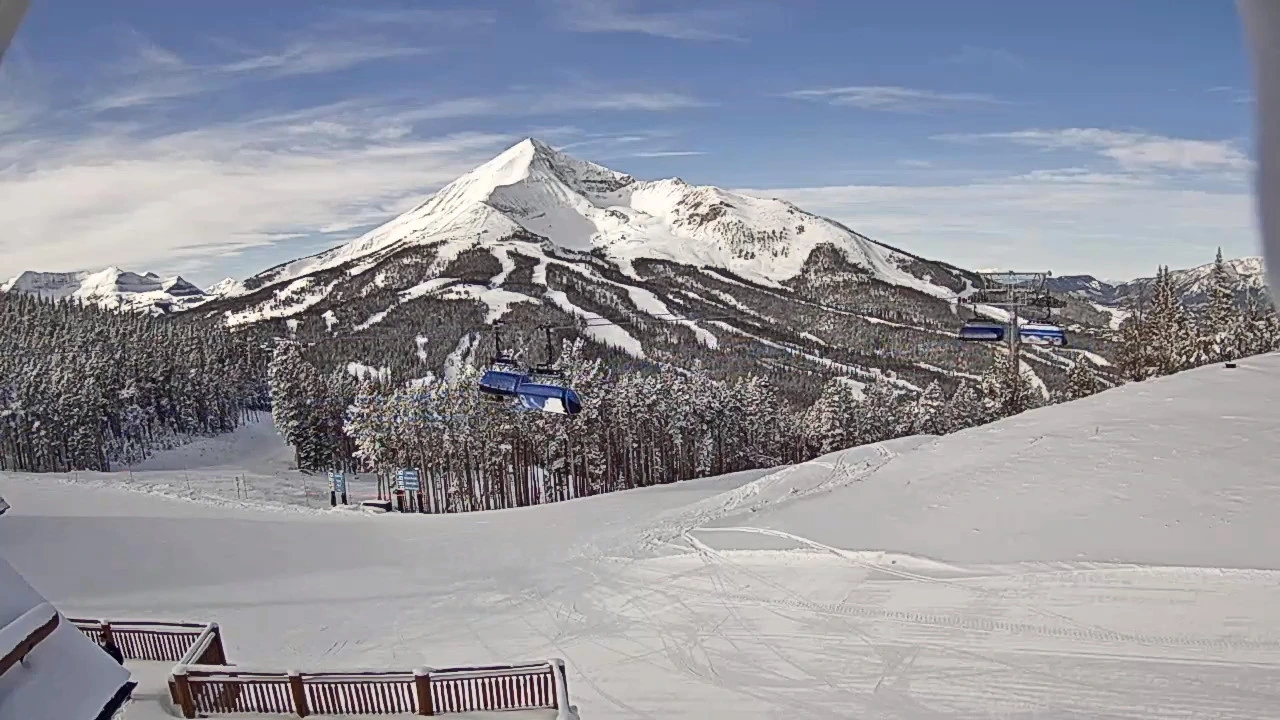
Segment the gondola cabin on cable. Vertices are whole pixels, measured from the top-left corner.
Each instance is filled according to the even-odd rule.
[[[1067,342],[1064,329],[1054,323],[1025,323],[1019,327],[1019,341],[1023,343],[1037,345],[1065,346]]]
[[[997,342],[1005,340],[1005,326],[999,322],[980,319],[972,319],[966,321],[960,330],[958,335],[959,339],[967,341],[976,341]]]

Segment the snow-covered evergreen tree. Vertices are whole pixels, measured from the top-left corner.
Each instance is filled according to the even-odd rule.
[[[946,398],[938,381],[930,383],[916,400],[910,419],[911,424],[910,433],[915,434],[940,435],[948,432],[945,414]]]
[[[252,332],[234,335],[221,325],[200,319],[181,319],[163,322],[142,315],[107,311],[71,300],[49,301],[31,295],[0,293],[0,339],[9,350],[0,353],[0,469],[42,472],[78,469],[109,470],[115,463],[140,461],[156,450],[177,443],[193,435],[226,432],[236,428],[253,412],[267,409],[265,386],[267,355]]]
[[[942,427],[949,433],[985,424],[995,419],[984,401],[981,387],[965,379],[959,385],[948,400],[944,409]]]
[[[856,389],[845,378],[833,378],[824,385],[822,394],[807,414],[805,433],[809,443],[816,453],[823,454],[858,445],[861,439],[860,420],[863,413],[863,406]]]
[[[1145,320],[1149,325],[1148,339],[1153,365],[1157,374],[1165,375],[1174,373],[1192,366],[1194,351],[1194,337],[1189,316],[1185,307],[1175,291],[1168,267],[1161,267],[1153,287],[1151,304]]]
[[[1065,393],[1067,399],[1079,399],[1100,392],[1105,386],[1092,361],[1086,357],[1080,355],[1067,373],[1067,387]]]
[[[981,391],[984,403],[990,416],[997,418],[1008,417],[1042,405],[1043,398],[1031,383],[1024,362],[1016,362],[1020,371],[1015,376],[1014,369],[1015,358],[1006,352],[1001,352],[996,354],[988,371],[983,377],[981,383]]]
[[[889,380],[879,379],[865,386],[862,404],[862,425],[858,445],[879,442],[903,436],[909,430],[911,421],[906,410],[911,407],[902,397],[898,389]]]

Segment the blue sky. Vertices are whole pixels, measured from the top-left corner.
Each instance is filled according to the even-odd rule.
[[[970,267],[1016,267],[1121,279],[1210,261],[1219,244],[1228,256],[1257,254],[1249,181],[1252,170],[1250,80],[1233,3],[1226,0],[1077,0],[1066,4],[1017,0],[729,0],[637,0],[313,1],[36,0],[0,70],[0,209],[8,222],[0,240],[0,273],[118,267],[184,275],[198,283],[245,275],[353,238],[526,135],[534,135],[568,152],[644,178],[670,177],[782,197],[912,252]]]

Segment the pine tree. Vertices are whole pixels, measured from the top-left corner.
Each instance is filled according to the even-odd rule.
[[[1082,398],[1099,392],[1106,388],[1097,372],[1093,362],[1084,356],[1079,356],[1067,373],[1067,379],[1066,398],[1072,400]]]
[[[915,402],[914,409],[911,415],[911,434],[939,435],[947,433],[944,411],[946,404],[946,399],[939,383],[935,380],[929,384]]]
[[[902,436],[909,430],[910,426],[903,410],[904,403],[898,390],[887,379],[878,379],[865,387],[862,405],[862,432],[857,445],[880,442]]]
[[[984,402],[991,416],[999,418],[1012,416],[1033,407],[1034,392],[1024,372],[1020,372],[1015,376],[1013,370],[1013,359],[1009,353],[997,353],[989,369],[982,378],[981,387]],[[1023,368],[1019,361],[1018,367]]]
[[[810,445],[816,454],[824,454],[860,444],[858,421],[863,406],[853,388],[845,378],[831,378],[824,387],[821,395],[807,413],[806,434]]]
[[[1206,314],[1206,318],[1211,327],[1219,328],[1226,327],[1234,317],[1240,314],[1235,298],[1234,285],[1229,269],[1223,258],[1220,246],[1216,254],[1213,268],[1210,275],[1210,283],[1209,302]]]
[[[1176,294],[1168,267],[1160,267],[1153,288],[1152,301],[1146,320],[1149,324],[1148,337],[1150,356],[1156,374],[1167,375],[1186,369],[1192,365],[1194,350],[1190,319],[1182,302]]]
[[[943,412],[943,428],[948,433],[982,425],[992,421],[994,417],[984,401],[980,387],[965,379],[959,385],[948,400]]]
[[[1202,318],[1194,365],[1231,360],[1241,356],[1242,334],[1247,333],[1244,318],[1236,301],[1232,277],[1219,247],[1210,276],[1209,301]]]

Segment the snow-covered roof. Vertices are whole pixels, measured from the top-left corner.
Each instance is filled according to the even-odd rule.
[[[0,658],[15,657],[23,644],[38,641],[19,662],[0,664],[0,720],[94,720],[111,714],[110,710],[119,703],[122,691],[130,683],[130,673],[67,620],[4,559],[0,556]]]

